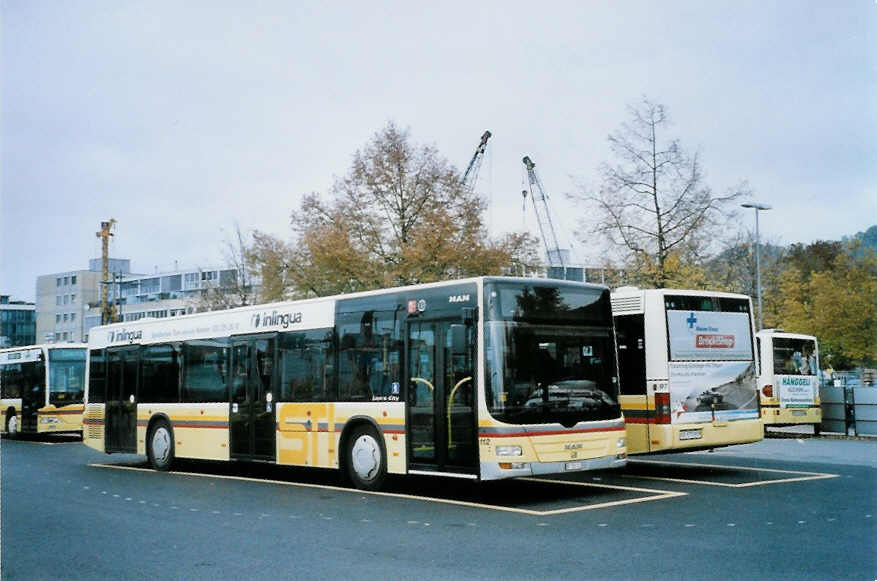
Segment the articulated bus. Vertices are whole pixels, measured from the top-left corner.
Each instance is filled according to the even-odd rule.
[[[612,304],[617,336],[620,374],[620,401],[627,426],[628,450],[631,454],[689,451],[757,441],[763,439],[763,426],[759,414],[756,380],[757,367],[753,351],[754,331],[750,298],[746,295],[688,290],[660,289],[645,290],[624,286],[612,293]]]
[[[762,417],[765,426],[774,425],[812,424],[816,426],[821,423],[821,407],[818,377],[819,370],[818,347],[816,338],[809,335],[788,333],[773,329],[766,329],[755,334],[760,363],[759,389]]]
[[[86,353],[86,344],[49,344],[11,348],[0,350],[0,410],[3,414],[3,428],[11,438],[21,433],[81,433],[84,404]]]
[[[338,468],[343,478],[362,489],[378,489],[387,473],[440,475],[481,480],[619,467],[626,463],[625,429],[618,401],[618,380],[609,292],[605,287],[580,283],[499,277],[479,278],[248,307],[158,320],[109,325],[92,329],[89,338],[89,361],[84,443],[100,451],[145,454],[155,469],[168,470],[174,458],[263,461],[286,465]]]

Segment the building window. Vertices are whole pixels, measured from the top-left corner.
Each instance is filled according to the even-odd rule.
[[[63,314],[63,321],[66,322],[68,321],[68,314],[64,313],[66,314]]]
[[[56,297],[56,305],[61,305],[61,296],[59,295],[57,296]]]
[[[56,286],[59,287],[61,286],[62,282],[62,278],[58,277],[57,279],[56,277]]]
[[[61,321],[61,316],[60,314],[56,314],[56,324],[60,323]]]
[[[69,298],[69,296],[67,295],[63,295],[63,304],[68,304]]]
[[[71,297],[70,300],[71,304],[74,303],[75,303],[76,298],[76,294],[71,294],[70,297]]]
[[[69,283],[69,277],[64,277],[63,280],[63,285],[67,286]]]
[[[76,313],[71,313],[70,316],[70,320],[71,322],[75,322],[76,317]]]
[[[75,285],[76,283],[76,275],[72,275],[71,278],[71,285]]]

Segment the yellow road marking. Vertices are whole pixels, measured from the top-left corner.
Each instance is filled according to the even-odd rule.
[[[367,491],[327,485],[283,481],[236,476],[170,471],[171,475],[244,481],[337,491],[358,494],[425,501],[537,516],[548,516],[610,507],[656,500],[662,500],[687,495],[688,493],[609,485],[526,478],[532,481],[567,485],[615,489],[653,494],[653,496],[552,510],[541,511],[500,506],[466,501],[405,494]],[[160,473],[151,469],[109,464],[88,464],[89,467]]]
[[[733,469],[787,474],[805,475],[791,478],[782,478],[737,484],[712,481],[649,476],[641,476],[630,474],[624,474],[623,477],[641,479],[727,487],[732,488],[743,488],[773,484],[835,478],[840,476],[835,474],[762,468],[739,466],[698,463],[670,462],[651,460],[634,460],[629,463],[642,463],[666,465]]]

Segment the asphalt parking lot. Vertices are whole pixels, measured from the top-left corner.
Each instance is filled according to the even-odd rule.
[[[551,478],[472,483],[428,478],[395,477],[380,494],[340,488],[335,472],[249,464],[180,462],[171,473],[155,473],[137,456],[103,455],[70,441],[2,441],[2,579],[165,579],[298,578],[355,573],[358,578],[479,579],[591,579],[752,577],[770,579],[869,579],[877,575],[874,514],[877,477],[877,442],[809,439],[772,440],[710,452],[633,458],[625,471],[590,472]]]

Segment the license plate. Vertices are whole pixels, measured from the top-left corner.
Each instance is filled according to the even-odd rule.
[[[806,416],[807,414],[807,412],[803,410],[793,410],[792,413],[793,416]]]
[[[582,470],[584,466],[582,462],[567,462],[565,468],[568,471],[578,470]]]
[[[702,431],[699,429],[688,429],[686,430],[681,430],[679,436],[679,440],[687,440],[702,439]]]

